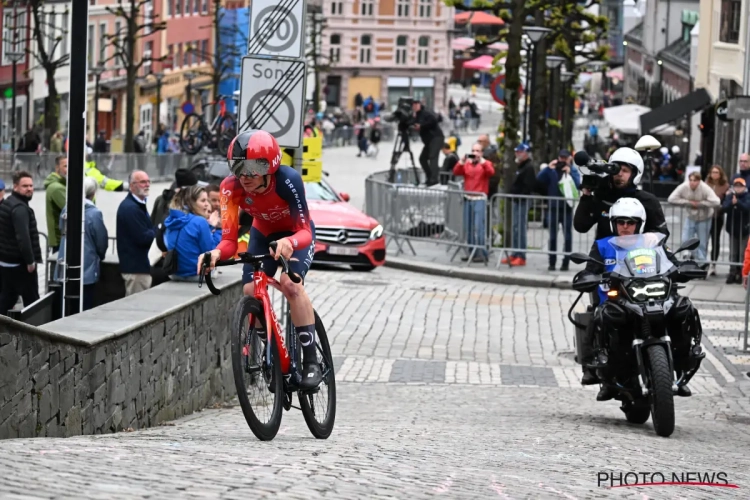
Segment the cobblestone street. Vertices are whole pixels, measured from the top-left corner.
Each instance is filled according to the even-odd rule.
[[[650,419],[645,425],[627,424],[617,402],[595,403],[596,388],[580,388],[580,369],[573,361],[573,329],[564,317],[576,295],[570,291],[495,285],[421,275],[384,268],[369,274],[318,269],[309,274],[308,291],[328,329],[337,368],[338,412],[334,433],[328,441],[314,441],[296,409],[285,414],[280,433],[272,443],[259,443],[248,429],[239,407],[207,410],[159,428],[113,435],[0,442],[0,498],[240,498],[281,495],[285,498],[482,498],[745,498],[750,483],[748,450],[750,415],[745,379],[709,341],[705,345],[712,353],[693,384],[694,397],[676,399],[677,428],[668,440],[655,436]],[[597,487],[597,472],[620,473],[632,471],[669,474],[722,472],[741,489],[672,486],[612,489]],[[710,304],[702,312],[708,329],[718,326],[722,305]]]

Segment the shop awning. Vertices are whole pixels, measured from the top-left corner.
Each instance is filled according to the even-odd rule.
[[[488,55],[483,55],[472,60],[464,62],[463,67],[467,69],[477,70],[482,71],[486,71],[490,70],[493,66],[493,57]]]
[[[652,111],[649,107],[636,104],[625,104],[604,109],[604,118],[610,128],[626,135],[641,135],[649,132],[641,132],[641,116]],[[675,127],[660,127],[656,130],[651,129],[655,134],[662,135],[674,135]]]
[[[701,110],[711,104],[711,98],[706,89],[700,88],[678,99],[640,116],[640,126],[643,134],[646,134],[658,126],[675,121],[687,115],[690,115],[697,111]]]
[[[504,21],[500,18],[484,12],[479,11],[475,12],[463,12],[455,15],[454,20],[455,24],[464,24],[469,23],[472,25],[505,25]]]

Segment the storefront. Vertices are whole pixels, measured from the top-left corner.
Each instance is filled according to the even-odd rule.
[[[3,98],[0,107],[0,144],[3,150],[9,150],[11,146],[12,129],[11,125],[12,117],[12,98]],[[18,95],[16,98],[15,118],[16,136],[16,146],[25,133],[28,127],[27,118],[27,95]]]
[[[428,109],[434,109],[435,101],[435,78],[431,77],[389,77],[387,80],[387,90],[388,96],[387,105],[391,111],[393,110],[401,97],[412,97],[416,100],[423,101]]]

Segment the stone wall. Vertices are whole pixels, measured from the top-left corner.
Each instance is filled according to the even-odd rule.
[[[83,434],[97,434],[154,426],[190,413],[216,402],[231,399],[235,394],[231,366],[229,328],[232,308],[242,292],[237,280],[223,288],[223,294],[217,297],[206,293],[127,331],[94,344],[29,326],[0,316],[0,439],[42,436],[64,437]],[[144,292],[143,300],[148,300],[147,295],[158,288]],[[100,313],[101,321],[107,322],[106,313]],[[176,286],[196,286],[184,283]],[[95,309],[84,314],[95,313]]]

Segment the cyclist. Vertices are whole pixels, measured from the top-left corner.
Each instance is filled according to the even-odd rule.
[[[276,139],[266,131],[250,130],[235,136],[228,149],[227,156],[231,173],[221,184],[222,241],[211,253],[211,269],[218,260],[233,258],[237,249],[240,210],[254,217],[247,252],[255,255],[269,252],[275,257],[263,263],[265,271],[271,277],[277,270],[276,259],[281,256],[288,260],[290,271],[304,278],[311,265],[314,254],[314,224],[310,219],[301,175],[291,167],[281,165],[282,153]],[[301,389],[314,389],[322,382],[322,374],[318,365],[315,343],[315,323],[312,305],[303,285],[292,282],[287,275],[282,275],[280,280],[282,292],[289,302],[292,320],[302,346],[303,364]],[[252,266],[246,263],[243,270],[243,293],[250,296],[254,293]],[[273,240],[277,242],[276,253],[268,247]],[[198,273],[202,265],[203,256],[198,259]]]

